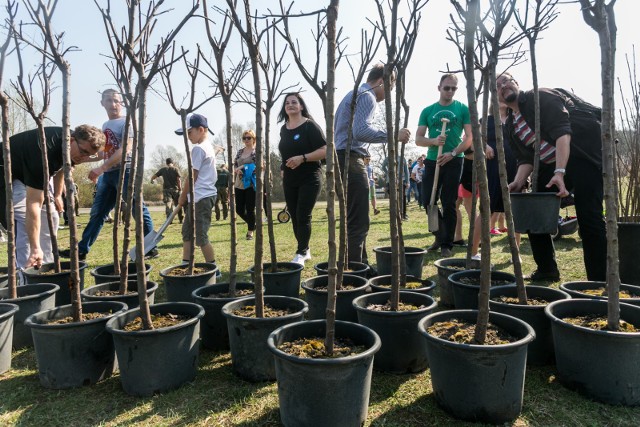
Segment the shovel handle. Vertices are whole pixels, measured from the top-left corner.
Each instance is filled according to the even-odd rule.
[[[438,183],[440,166],[436,161],[436,165],[434,175],[434,179],[433,184],[430,201],[430,205],[433,206],[435,203],[435,197]],[[442,119],[442,126],[440,135],[443,136],[446,134],[446,130],[449,119]],[[438,147],[437,159],[442,155],[443,147],[444,146],[440,145]]]

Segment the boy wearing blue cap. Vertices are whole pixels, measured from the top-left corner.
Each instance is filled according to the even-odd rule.
[[[208,232],[211,222],[212,210],[215,204],[217,193],[216,185],[217,175],[215,163],[215,154],[213,146],[208,137],[209,129],[206,117],[199,114],[192,114],[187,117],[187,138],[193,145],[191,152],[193,172],[195,213],[195,243],[201,249],[206,262],[215,262],[214,250],[208,238]],[[177,204],[183,207],[187,206],[185,218],[182,228],[183,248],[183,262],[188,262],[192,243],[191,239],[193,227],[187,203],[190,187],[188,180],[184,184]],[[179,128],[174,132],[178,135],[183,135],[183,129]]]

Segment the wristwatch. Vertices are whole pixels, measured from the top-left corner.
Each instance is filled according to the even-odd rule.
[[[452,156],[452,157],[456,157],[457,155],[455,148],[450,152]]]
[[[559,173],[564,174],[562,175],[566,174],[566,169],[564,168],[558,168],[554,170],[554,174]]]

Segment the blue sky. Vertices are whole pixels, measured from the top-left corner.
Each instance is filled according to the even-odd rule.
[[[54,28],[65,31],[66,44],[78,46],[80,51],[69,54],[68,58],[72,66],[72,103],[71,110],[72,124],[88,123],[100,126],[107,117],[99,103],[101,90],[113,86],[113,80],[105,65],[110,53],[100,15],[93,1],[85,0],[61,0],[54,17]],[[600,55],[597,34],[584,23],[577,4],[561,4],[559,8],[560,16],[543,35],[537,46],[539,82],[541,86],[572,88],[578,95],[600,105]],[[450,25],[449,15],[454,12],[449,0],[431,0],[422,11],[423,18],[413,58],[408,70],[407,81],[408,90],[407,99],[411,107],[409,122],[411,130],[415,132],[420,110],[437,100],[437,86],[440,73],[448,68],[459,69],[459,57],[456,48],[446,39],[445,31]],[[633,45],[640,45],[640,33],[637,29],[637,17],[640,11],[640,3],[636,0],[619,0],[616,6],[618,29],[617,74],[627,85],[625,54],[631,54]],[[179,118],[160,96],[151,93],[147,115],[149,148],[159,145],[176,144],[179,148],[183,141],[172,133],[179,124]],[[360,28],[371,28],[366,19],[377,20],[377,11],[373,0],[342,0],[338,23],[349,38],[347,51],[354,53],[360,46]],[[314,21],[308,19],[294,24],[292,31],[302,46],[304,60],[310,66],[315,58],[315,45],[311,42],[310,29],[315,28]],[[208,44],[202,20],[192,20],[180,35],[178,42],[193,51],[197,42],[207,51]],[[318,122],[324,122],[321,105],[314,92],[305,84],[296,67],[292,65],[284,79],[291,83],[300,82],[311,111]],[[168,0],[166,4],[177,9],[160,18],[155,37],[155,42],[177,21],[191,3],[186,0]],[[221,99],[214,99],[198,111],[209,117],[211,128],[218,132],[224,125],[224,111]],[[351,73],[344,60],[337,70],[336,97],[337,103],[352,86]],[[532,87],[530,65],[526,62],[512,70],[523,89]],[[253,109],[245,105],[237,105],[233,112],[235,122],[246,123],[254,120]],[[318,9],[328,4],[328,0],[308,0],[296,3],[293,11]],[[50,114],[51,121],[60,124],[60,89],[54,93]],[[253,0],[253,7],[263,11],[268,7],[275,11],[279,6],[276,0]],[[6,82],[15,77],[15,56],[11,56],[6,73]],[[242,53],[237,42],[229,48],[229,55],[236,58]],[[124,2],[113,1],[113,7],[122,18],[124,11]],[[275,122],[275,113],[272,124],[273,138],[277,138],[279,126]],[[34,56],[25,51],[26,65],[33,64]],[[464,90],[459,90],[456,98],[466,103]],[[207,84],[202,80],[201,92],[208,91]],[[208,3],[224,6],[226,2],[219,0]],[[381,51],[377,56],[382,60],[386,55]],[[247,87],[252,87],[251,82],[247,81]],[[158,81],[157,89],[162,90]]]

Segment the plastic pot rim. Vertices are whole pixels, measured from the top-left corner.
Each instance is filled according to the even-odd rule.
[[[489,293],[489,302],[490,306],[493,305],[500,307],[517,307],[523,310],[539,310],[544,308],[550,304],[556,301],[552,301],[545,305],[525,305],[496,301],[492,299],[496,296],[501,296],[500,291],[505,290],[509,290],[517,288],[517,284],[511,284],[507,285],[503,285],[491,287]],[[526,285],[526,289],[551,289],[552,291],[556,291],[564,297],[564,299],[571,299],[572,297],[566,292],[562,290],[543,286],[531,285]],[[495,293],[496,295],[491,295]]]
[[[564,304],[579,305],[586,305],[594,303],[604,305],[605,311],[604,316],[606,316],[606,312],[608,300],[584,299],[573,298],[573,299],[562,300],[556,301],[546,306],[545,311],[546,316],[556,325],[560,326],[567,329],[574,329],[595,335],[604,336],[613,336],[624,339],[640,339],[640,332],[626,332],[603,330],[597,330],[577,325],[571,324],[556,316],[553,311],[556,307]],[[640,307],[624,303],[620,303],[620,307],[627,307],[628,309],[640,311]],[[621,312],[621,319],[624,320]],[[580,315],[580,313],[576,313],[576,315]],[[588,312],[588,310],[583,311]]]
[[[255,300],[255,296],[248,296],[230,301],[221,308],[222,315],[231,319],[240,319],[256,323],[264,323],[297,317],[302,313],[303,317],[308,312],[309,308],[307,302],[299,298],[277,295],[264,295],[264,300],[265,306],[268,302],[268,300],[285,299],[289,300],[292,299],[299,301],[303,303],[303,307],[298,311],[281,316],[268,318],[247,317],[235,315],[228,306],[234,304],[240,304],[241,307],[246,306],[248,302]]]
[[[343,274],[343,280],[345,276],[346,277],[357,280],[363,280],[366,282],[362,285],[358,286],[353,289],[338,289],[335,291],[339,294],[345,294],[361,292],[362,290],[367,288],[370,284],[370,280],[363,277],[351,274]],[[319,290],[309,284],[307,282],[317,278],[325,277],[329,276],[325,274],[326,275],[317,275],[302,281],[301,286],[305,291],[309,291],[313,293],[322,294],[327,294],[328,290]]]
[[[286,353],[278,349],[275,344],[275,336],[285,329],[292,328],[303,323],[307,324],[320,323],[326,323],[324,319],[304,321],[291,323],[280,327],[272,332],[267,339],[267,344],[270,351],[277,357],[295,363],[304,365],[317,366],[346,365],[354,363],[356,361],[372,357],[380,348],[382,343],[378,334],[374,331],[366,326],[351,322],[335,320],[336,326],[341,323],[350,324],[350,326],[355,325],[356,328],[360,328],[373,335],[374,339],[373,345],[361,353],[343,357],[322,359],[308,358],[304,358]]]
[[[106,328],[110,334],[134,337],[141,337],[160,334],[169,333],[190,326],[195,323],[196,323],[205,315],[205,311],[203,307],[197,304],[188,302],[164,302],[162,303],[150,305],[150,307],[152,314],[166,312],[163,308],[177,304],[187,307],[197,308],[198,312],[194,316],[187,320],[176,325],[148,330],[128,331],[115,327],[115,321],[118,317],[127,315],[133,312],[139,312],[141,311],[139,307],[127,310],[111,318],[107,323]]]
[[[195,277],[199,277],[208,275],[215,274],[218,269],[219,269],[215,263],[199,262],[201,263],[195,263],[194,267],[213,267],[212,269],[202,273],[189,275],[190,276],[172,276],[168,274],[171,270],[178,268],[186,266],[183,264],[171,266],[161,270],[158,274],[163,278],[168,277],[172,279],[178,277],[188,277],[190,278]]]
[[[59,285],[52,283],[33,283],[31,284],[20,285],[18,288],[26,289],[26,287],[35,287],[43,285],[51,286],[52,288],[35,294],[31,294],[22,296],[18,296],[17,298],[9,298],[1,299],[2,303],[14,303],[14,301],[22,301],[40,298],[43,294],[47,296],[54,294],[60,289]]]
[[[381,317],[396,317],[409,316],[435,309],[439,303],[434,298],[428,295],[407,290],[400,290],[400,302],[402,302],[402,295],[419,295],[421,299],[422,297],[430,299],[431,303],[426,307],[415,310],[399,311],[381,311],[368,309],[367,307],[358,305],[358,302],[370,298],[381,297],[385,295],[391,295],[391,291],[383,291],[359,296],[353,300],[352,305],[356,311],[360,311],[368,313],[375,313]]]
[[[24,325],[33,329],[50,330],[58,330],[71,329],[79,326],[80,325],[90,325],[108,321],[115,316],[128,310],[128,306],[124,302],[108,301],[87,301],[82,303],[83,313],[94,313],[99,311],[97,310],[91,311],[90,309],[92,305],[103,304],[111,304],[121,307],[116,311],[114,311],[106,316],[99,318],[78,322],[71,322],[63,324],[58,324],[40,323],[34,320],[40,315],[64,309],[71,308],[71,304],[56,307],[32,314],[24,320]],[[60,318],[58,317],[52,317],[51,320]]]

